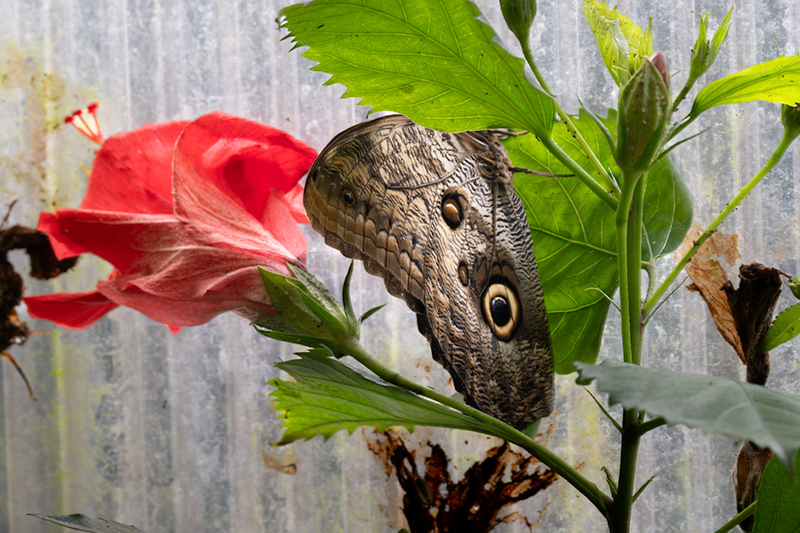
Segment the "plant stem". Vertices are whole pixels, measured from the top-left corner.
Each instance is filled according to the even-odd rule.
[[[757,501],[755,501],[747,507],[728,522],[717,530],[715,533],[726,533],[732,530],[742,522],[749,517],[753,515],[756,510],[757,506]]]
[[[592,191],[612,209],[616,209],[619,201],[613,196],[599,183],[593,178],[579,165],[566,154],[550,135],[547,137],[540,137],[540,141],[548,150]]]
[[[762,168],[739,192],[712,222],[694,243],[687,253],[683,256],[664,281],[643,306],[643,312],[645,316],[649,315],[658,302],[677,278],[684,268],[705,242],[716,230],[725,219],[733,212],[758,184],[779,162],[786,153],[794,138],[785,134],[778,146]]]
[[[524,56],[534,75],[544,91],[551,97],[560,118],[565,124],[576,140],[580,149],[589,160],[591,164],[594,168],[602,184],[604,191],[617,190],[616,182],[608,175],[607,171],[573,123],[570,116],[562,107],[558,101],[554,96],[537,66],[532,53],[529,40],[525,40],[521,42]],[[576,172],[571,167],[571,171]]]
[[[452,408],[480,421],[484,425],[491,426],[492,432],[485,433],[502,438],[520,446],[564,479],[589,500],[604,516],[608,515],[609,498],[593,483],[583,476],[574,468],[557,455],[528,436],[495,418],[454,399],[435,392],[404,377],[395,371],[383,365],[370,355],[356,340],[352,339],[343,346],[343,350],[385,381]]]
[[[622,318],[623,356],[625,362],[640,364],[642,343],[641,280],[641,258],[644,182],[642,173],[628,173],[623,174],[621,195],[616,217],[616,225],[618,265],[620,278],[620,306]],[[609,519],[610,530],[615,533],[628,533],[630,526],[630,519],[634,488],[637,455],[640,435],[637,430],[640,424],[640,413],[635,409],[627,409],[623,411],[620,469],[617,484],[617,492]]]

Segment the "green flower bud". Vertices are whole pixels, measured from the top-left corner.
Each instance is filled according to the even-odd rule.
[[[732,22],[731,18],[733,10],[732,7],[716,31],[712,40],[707,40],[706,36],[709,14],[700,17],[700,25],[698,38],[692,51],[690,65],[689,80],[696,80],[709,69],[715,60],[719,52],[720,48],[726,37]]]
[[[652,58],[647,59],[620,91],[618,114],[616,157],[617,164],[625,172],[644,172],[653,164],[662,147],[672,112],[668,68],[663,54],[659,51]]]
[[[254,324],[261,334],[280,340],[310,346],[326,345],[337,355],[343,351],[338,348],[352,339],[358,340],[360,332],[360,323],[375,310],[369,312],[359,320],[354,315],[349,295],[349,285],[352,274],[352,263],[345,281],[343,292],[343,304],[339,304],[321,282],[301,266],[286,263],[295,278],[260,269],[262,279],[272,304],[278,312],[278,316],[266,316],[259,319]]]
[[[800,276],[795,276],[788,282],[786,282],[792,293],[800,301]]]
[[[528,40],[530,30],[537,11],[537,7],[536,0],[500,0],[501,11],[508,26],[520,42],[524,42]]]
[[[782,104],[781,120],[784,127],[784,136],[792,141],[800,135],[800,105],[790,106],[786,104]]]

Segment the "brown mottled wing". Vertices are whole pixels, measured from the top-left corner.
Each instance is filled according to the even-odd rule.
[[[518,428],[551,413],[553,401],[553,361],[546,313],[524,209],[512,186],[513,176],[505,149],[490,132],[451,134],[426,129],[397,114],[357,125],[335,137],[314,162],[306,185],[304,203],[313,227],[324,236],[327,243],[352,258],[363,259],[368,272],[382,276],[389,292],[404,299],[418,315],[418,328],[431,341],[433,357],[445,367],[468,402]]]

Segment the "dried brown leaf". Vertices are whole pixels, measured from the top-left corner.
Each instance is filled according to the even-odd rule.
[[[698,291],[706,303],[716,326],[726,341],[735,349],[741,360],[745,362],[746,358],[739,335],[725,288],[730,282],[722,262],[730,266],[740,257],[738,249],[738,235],[726,235],[718,230],[707,240],[685,268],[692,280],[693,284],[689,286],[689,290]],[[702,232],[697,224],[693,224],[683,243],[675,253],[676,259],[682,257],[693,245]]]

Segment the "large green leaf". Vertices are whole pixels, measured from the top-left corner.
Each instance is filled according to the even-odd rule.
[[[714,106],[755,101],[766,101],[785,104],[793,106],[800,103],[800,56],[783,56],[767,62],[756,65],[708,84],[700,91],[695,99],[690,115],[695,117]]]
[[[276,409],[285,420],[284,424],[285,432],[278,444],[285,444],[300,439],[309,439],[321,434],[326,439],[342,429],[351,433],[359,426],[375,426],[382,430],[392,426],[403,426],[410,429],[417,425],[445,427],[492,433],[490,428],[484,427],[479,421],[443,405],[434,402],[398,387],[377,382],[350,368],[319,350],[299,354],[301,358],[279,363],[277,367],[291,375],[296,381],[273,380],[269,382],[276,390],[271,393],[276,403]]]
[[[773,457],[764,470],[757,498],[758,504],[755,516],[753,533],[795,533],[800,531],[800,487],[797,483],[800,478],[800,472],[796,471],[794,476],[795,482],[791,480],[786,471]],[[795,467],[799,466],[796,460]]]
[[[647,411],[652,416],[661,416],[669,423],[699,428],[708,433],[717,432],[748,440],[761,447],[769,447],[791,473],[800,444],[800,397],[761,386],[720,377],[651,370],[635,365],[608,360],[597,366],[575,363],[580,375],[579,383],[585,384],[596,378],[598,391],[609,394],[609,403]]]
[[[800,332],[800,304],[796,304],[781,312],[776,318],[760,342],[756,349],[759,352],[767,352],[797,336]]]
[[[310,47],[303,56],[320,63],[312,69],[333,74],[328,83],[340,83],[348,87],[345,96],[360,97],[364,104],[373,106],[374,111],[391,110],[404,114],[419,124],[444,131],[458,131],[505,127],[531,130],[545,137],[553,125],[555,108],[549,97],[529,84],[525,77],[523,60],[513,56],[496,42],[493,30],[475,17],[481,15],[474,3],[465,0],[316,0],[306,5],[296,5],[282,10],[282,27],[287,28],[297,45]]]
[[[599,350],[604,324],[610,304],[608,297],[612,296],[618,285],[614,212],[576,178],[559,178],[519,175],[514,183],[525,206],[531,230],[552,334],[557,373],[571,373],[574,361],[595,362]],[[664,159],[649,172],[645,182],[643,260],[648,261],[672,252],[682,241],[692,221],[692,202],[688,191],[669,160]],[[557,174],[568,172],[534,137],[528,135],[508,139],[505,144],[515,165]],[[594,121],[583,113],[574,123],[604,166],[619,174],[607,142]],[[554,138],[570,156],[586,169],[590,165],[563,124],[556,124],[553,132]],[[616,115],[611,111],[604,123],[613,135]]]
[[[94,519],[82,514],[60,515],[44,515],[31,513],[30,515],[74,530],[92,533],[146,533],[132,525],[126,525],[115,521],[102,518]]]

